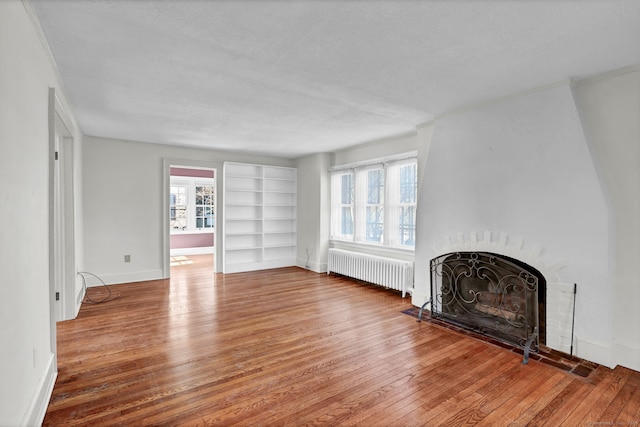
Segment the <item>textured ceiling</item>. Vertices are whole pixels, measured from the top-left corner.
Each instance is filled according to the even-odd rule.
[[[569,77],[585,77],[640,62],[640,0],[460,1],[366,1],[362,0],[306,1],[82,0],[31,0],[55,59],[83,133],[95,136],[240,151],[293,158],[414,132],[415,126],[454,109],[560,81]]]

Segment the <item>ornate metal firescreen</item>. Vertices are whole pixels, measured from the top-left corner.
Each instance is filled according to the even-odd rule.
[[[524,264],[497,254],[481,252],[458,252],[441,256],[431,260],[431,312],[432,316],[521,347],[525,350],[525,364],[528,360],[529,350],[538,351],[538,289],[539,283],[537,271],[528,270]]]

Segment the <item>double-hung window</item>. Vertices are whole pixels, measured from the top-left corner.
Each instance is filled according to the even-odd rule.
[[[339,213],[340,217],[339,219],[340,227],[339,225],[340,230],[339,235],[344,238],[353,237],[354,231],[354,179],[353,174],[350,173],[346,174],[339,175],[340,186],[339,193],[340,191]]]
[[[187,232],[209,232],[213,231],[215,224],[215,185],[213,179],[203,178],[177,177],[171,177],[169,202],[170,200],[170,230],[172,233]]]
[[[197,229],[212,229],[214,225],[215,189],[213,185],[199,184],[195,184],[195,220]]]
[[[332,225],[331,238],[336,240],[408,249],[412,250],[415,245],[417,194],[417,163],[415,157],[400,159],[383,160],[376,164],[367,164],[346,168],[335,168],[332,172],[332,213],[331,217]]]
[[[185,182],[172,182],[170,188],[170,230],[185,230],[187,227],[187,204],[188,184]]]
[[[415,246],[416,222],[417,192],[417,165],[414,163],[400,166],[399,171],[400,175],[399,190],[399,216],[398,230],[399,244],[402,246]]]
[[[369,242],[383,243],[384,239],[384,192],[385,188],[384,181],[384,169],[375,169],[373,170],[368,170],[366,174],[366,179],[367,196],[365,208],[366,227],[365,240]]]

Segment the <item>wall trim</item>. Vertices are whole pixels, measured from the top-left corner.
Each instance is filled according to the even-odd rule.
[[[612,349],[610,345],[606,343],[600,342],[580,336],[575,336],[576,349],[576,353],[581,358],[595,362],[608,367],[612,369],[616,367],[617,363],[612,357]]]
[[[424,303],[428,301],[430,297],[430,295],[416,292],[416,288],[414,287],[413,287],[411,293],[410,291],[411,297],[411,301],[413,305],[417,307],[421,307]]]
[[[86,290],[84,286],[81,286],[81,287],[76,298],[76,307],[75,311],[74,320],[78,315],[80,310],[86,293]]]
[[[28,405],[22,420],[21,425],[30,426],[37,426],[42,425],[57,377],[57,372],[54,354],[50,352],[45,374],[42,378],[36,389],[36,391]]]
[[[640,372],[640,349],[633,343],[618,342],[614,342],[612,354],[614,355],[615,360],[611,361],[614,365],[617,364]]]
[[[162,269],[157,269],[153,270],[141,271],[126,273],[105,275],[95,274],[102,279],[106,285],[145,281],[158,280],[163,279],[162,273]],[[93,282],[86,287],[91,287],[102,286],[102,284],[97,281]]]
[[[296,261],[296,266],[304,269],[318,273],[326,273],[328,268],[328,264],[326,263],[308,262],[308,266],[306,265],[307,263],[306,259],[298,258]]]

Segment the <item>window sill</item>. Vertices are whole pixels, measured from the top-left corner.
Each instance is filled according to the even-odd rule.
[[[340,249],[351,250],[381,256],[390,256],[395,258],[414,261],[415,256],[415,249],[408,249],[383,246],[377,244],[347,241],[336,239],[330,239],[330,247]]]
[[[200,230],[172,230],[170,231],[170,235],[177,235],[196,234],[212,234],[216,231],[213,229],[202,229]]]

